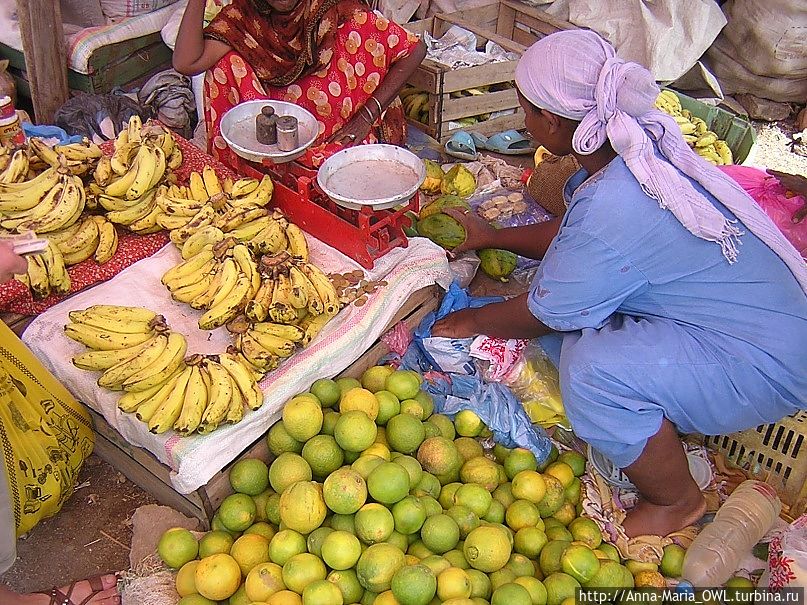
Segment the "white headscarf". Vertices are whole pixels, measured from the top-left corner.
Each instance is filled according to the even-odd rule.
[[[649,71],[640,65],[617,58],[614,48],[596,33],[585,30],[555,32],[533,44],[519,61],[515,75],[517,88],[533,105],[557,115],[580,122],[572,141],[574,151],[582,155],[592,154],[607,141],[622,158],[647,195],[657,200],[661,208],[670,210],[688,231],[699,238],[719,243],[726,260],[731,264],[737,260],[740,231],[734,221],[730,221],[705,197],[696,190],[686,176],[697,182],[718,200],[785,262],[802,287],[807,293],[807,266],[801,256],[766,214],[737,183],[693,152],[683,139],[680,129],[672,117],[655,109],[654,103],[660,91]],[[663,159],[654,155],[654,141]]]

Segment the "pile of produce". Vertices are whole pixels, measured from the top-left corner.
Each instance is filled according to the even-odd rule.
[[[242,419],[245,407],[255,410],[263,404],[263,394],[256,382],[259,376],[244,358],[233,352],[216,355],[187,355],[187,342],[183,335],[170,330],[162,316],[144,308],[107,305],[96,305],[84,310],[69,312],[70,323],[65,326],[65,335],[91,349],[73,357],[73,364],[84,370],[102,372],[97,382],[100,387],[115,391],[124,391],[117,404],[121,411],[135,414],[153,433],[162,433],[172,428],[182,434],[209,433],[223,423],[236,423]]]
[[[446,174],[436,162],[425,160],[426,178],[420,189],[427,194],[442,194],[432,200],[421,210],[415,227],[418,234],[428,238],[444,248],[451,250],[462,244],[466,238],[466,231],[459,222],[442,210],[453,208],[470,211],[471,207],[466,198],[472,195],[476,188],[476,178],[463,164],[456,164]],[[494,279],[506,281],[516,268],[517,258],[512,252],[495,249],[479,250],[480,266],[484,273]],[[512,213],[517,205],[526,207],[521,194],[513,194],[512,203],[508,197],[502,196],[504,204],[497,198],[493,198],[484,211],[483,217],[494,216],[499,217],[502,213],[501,208],[507,207]]]
[[[244,458],[231,467],[229,477],[234,493],[223,500],[212,520],[212,529],[197,540],[192,532],[177,528],[168,530],[159,541],[158,552],[167,566],[178,570],[175,584],[183,605],[243,604],[294,605],[426,605],[440,602],[454,605],[573,605],[576,587],[665,586],[664,576],[679,576],[685,550],[667,545],[660,565],[621,560],[615,547],[604,542],[597,524],[581,514],[581,480],[587,462],[579,453],[553,451],[549,461],[541,466],[527,449],[486,448],[490,434],[473,411],[461,411],[453,420],[433,412],[433,404],[416,373],[376,365],[357,379],[317,380],[310,389],[287,402],[281,420],[266,435],[273,462]]]
[[[706,122],[682,107],[679,97],[672,90],[663,90],[657,99],[655,104],[656,108],[672,116],[681,129],[683,137],[690,147],[700,156],[714,165],[729,165],[734,163],[731,149],[725,141],[721,140],[715,133],[708,129]]]
[[[400,96],[406,116],[410,119],[426,125],[430,125],[429,93],[408,85],[401,90]],[[450,99],[458,99],[477,96],[482,96],[487,93],[510,89],[514,87],[510,81],[492,85],[476,87],[458,91],[454,91],[449,94]],[[469,127],[488,120],[492,117],[491,113],[484,113],[473,116],[468,116],[455,120],[461,127]]]

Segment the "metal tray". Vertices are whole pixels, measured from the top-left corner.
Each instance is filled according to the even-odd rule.
[[[366,206],[376,211],[391,208],[412,198],[417,192],[425,178],[425,167],[422,161],[414,154],[402,148],[390,145],[377,144],[375,145],[360,145],[345,149],[328,158],[318,171],[317,182],[325,194],[337,204],[347,208],[359,210]]]
[[[248,160],[260,163],[265,159],[269,159],[276,163],[283,163],[291,161],[303,154],[314,142],[318,134],[318,121],[308,110],[291,103],[273,100],[255,100],[242,103],[232,108],[221,119],[221,134],[233,152]],[[271,105],[278,116],[294,116],[299,122],[299,147],[292,151],[280,151],[276,145],[264,145],[257,141],[255,129],[255,119],[265,105]]]

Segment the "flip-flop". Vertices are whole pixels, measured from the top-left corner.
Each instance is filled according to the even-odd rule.
[[[468,161],[474,161],[478,159],[478,152],[474,140],[470,134],[463,131],[459,131],[453,135],[445,145],[445,151],[450,156]]]
[[[80,580],[74,581],[68,586],[66,595],[58,588],[52,588],[51,590],[33,594],[42,594],[51,598],[50,605],[83,605],[91,601],[94,597],[108,589],[104,588],[102,580],[103,574]],[[79,602],[72,599],[73,593],[77,585],[84,581],[88,582],[91,592],[86,598]]]
[[[509,130],[492,136],[485,141],[485,148],[491,151],[502,154],[511,155],[533,154],[537,149],[531,140],[525,137],[515,130]]]

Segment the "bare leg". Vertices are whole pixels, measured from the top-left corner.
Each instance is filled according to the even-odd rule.
[[[16,594],[4,586],[0,586],[0,602],[4,605],[48,605],[51,601],[49,596],[41,594]],[[121,601],[116,587],[117,579],[113,573],[100,577],[104,590],[88,601],[86,605],[119,605]],[[78,581],[71,595],[71,600],[75,603],[81,603],[94,592],[88,581]],[[64,587],[60,589],[62,593],[67,594],[69,587]]]
[[[695,523],[704,515],[706,502],[690,473],[685,453],[673,425],[665,418],[658,432],[649,439],[640,457],[632,464],[623,470],[639,491],[640,500],[636,507],[629,512],[623,524],[628,537],[648,534],[664,536]]]

